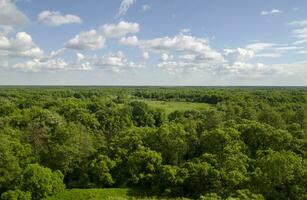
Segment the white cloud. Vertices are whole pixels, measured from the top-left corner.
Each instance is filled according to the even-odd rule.
[[[185,29],[181,29],[180,32],[183,33],[191,33],[191,30],[187,28],[183,28]]]
[[[122,0],[122,2],[121,2],[119,10],[117,14],[117,17],[121,17],[125,15],[130,7],[131,6],[137,1],[135,0]]]
[[[137,36],[132,36],[128,37],[124,37],[119,40],[119,43],[122,45],[126,45],[135,46],[139,44],[139,42]]]
[[[307,43],[307,20],[303,20],[299,21],[294,21],[289,23],[289,25],[295,26],[296,28],[292,31],[293,37],[297,39],[298,40],[293,43],[295,45],[302,45]]]
[[[40,58],[44,56],[44,54],[43,50],[42,50],[38,47],[33,47],[33,48],[26,50],[16,54],[17,56],[21,57],[36,58]]]
[[[303,47],[295,46],[283,46],[279,47],[276,47],[275,50],[280,51],[290,51],[303,49]]]
[[[252,76],[254,77],[261,76],[265,76],[277,74],[281,73],[281,68],[277,66],[269,66],[262,63],[251,64],[243,62],[236,62],[232,64],[226,64],[219,66],[221,67],[217,69],[214,71],[218,74],[229,74],[239,76],[243,76],[248,77]]]
[[[277,58],[283,56],[279,53],[262,53],[260,54],[256,54],[255,57],[262,58]]]
[[[0,36],[0,51],[8,56],[15,57],[21,57],[38,58],[43,57],[44,53],[33,41],[31,36],[25,32],[17,32],[15,38],[9,38],[5,36]]]
[[[284,12],[278,9],[273,9],[269,11],[263,11],[259,14],[263,16],[268,15],[274,15],[283,13]]]
[[[32,59],[34,60],[29,60],[25,62],[15,64],[12,68],[17,70],[26,71],[31,71],[36,72],[44,70],[60,70],[64,69],[69,65],[62,59],[52,59],[48,60]]]
[[[63,48],[50,52],[50,55],[47,57],[52,58],[53,58],[58,56],[64,53],[66,49],[64,48]]]
[[[71,70],[89,71],[93,70],[91,59],[89,59],[89,57],[79,52],[77,52],[76,55],[76,60],[74,61],[75,62],[69,63],[68,69]]]
[[[123,53],[120,51],[114,54],[109,54],[107,57],[106,55],[102,61],[101,65],[111,66],[115,66],[119,67],[124,65],[125,61],[125,57]]]
[[[147,4],[146,4],[142,6],[142,11],[145,12],[151,10],[151,6]]]
[[[282,69],[282,71],[284,74],[293,75],[303,76],[304,77],[306,82],[307,82],[307,78],[306,73],[307,75],[307,70],[306,65],[307,67],[307,61],[299,61],[301,62],[297,62],[291,63],[283,64],[273,65],[277,67],[277,66]]]
[[[97,50],[103,48],[105,43],[105,38],[95,30],[93,28],[93,30],[82,32],[77,35],[73,38],[68,41],[65,45],[66,48],[81,50]]]
[[[301,20],[297,21],[293,21],[288,24],[294,26],[299,26],[304,27],[302,26],[307,26],[307,20]]]
[[[264,43],[258,42],[260,43],[253,43],[246,46],[246,49],[253,51],[255,53],[260,52],[264,50],[272,48],[272,47],[276,45],[273,43]]]
[[[57,71],[61,70],[68,71],[88,71],[93,70],[93,62],[92,58],[89,57],[82,54],[78,52],[76,54],[76,59],[69,62],[65,61],[63,58],[59,57],[62,52],[63,52],[63,48],[58,50],[53,52],[52,51],[48,57],[48,55],[38,59],[37,58],[25,60],[26,61],[19,62],[9,66],[7,65],[6,69],[28,72],[53,71]]]
[[[196,59],[196,56],[192,54],[184,54],[186,55],[181,55],[179,58],[186,61],[192,61]]]
[[[77,54],[76,52],[77,60],[78,61],[82,61],[86,58],[85,57],[83,54],[78,52]]]
[[[23,27],[29,24],[29,20],[30,21],[27,16],[20,11],[15,5],[13,0],[0,0],[0,25],[3,25],[15,27]]]
[[[100,59],[94,59],[93,61],[95,66],[96,66],[100,69],[102,69],[108,71],[119,73],[120,72],[124,72],[130,69],[143,68],[144,66],[128,60],[126,56],[120,51],[116,52],[118,53],[109,53],[108,55],[104,56]]]
[[[255,54],[254,51],[249,50],[240,48],[236,48],[238,49],[225,49],[224,51],[224,55],[227,61],[229,61],[231,63],[241,62],[245,62],[250,59],[254,57]]]
[[[163,71],[165,71],[170,74],[174,74],[188,72],[210,70],[215,66],[224,62],[225,62],[223,55],[210,47],[208,39],[200,38],[188,35],[181,32],[173,37],[168,37],[156,38],[148,40],[140,40],[135,36],[120,38],[119,43],[123,45],[128,45],[135,46],[139,48],[144,52],[157,53],[161,54],[159,61],[156,66]],[[174,53],[177,55],[175,59]]]
[[[169,55],[165,53],[164,52],[161,56],[160,60],[162,61],[166,61],[171,60],[174,58],[173,55]]]
[[[142,58],[147,59],[151,58],[150,57],[149,52],[143,52],[142,54]]]
[[[133,37],[127,38],[122,38],[120,41],[121,44],[128,45],[137,46],[144,51],[153,52],[167,52],[171,51],[182,52],[188,52],[196,54],[204,59],[213,61],[218,60],[220,61],[224,59],[221,54],[211,48],[207,39],[194,37],[190,35],[186,35],[181,32],[172,38],[168,37],[157,38],[149,40],[139,40]]]
[[[138,32],[140,28],[138,23],[133,23],[122,21],[117,24],[107,24],[97,29],[93,29],[89,31],[82,32],[78,34],[67,42],[65,43],[65,47],[67,48],[81,50],[97,50],[103,48],[105,44],[106,38],[120,37],[130,33],[136,33]]]
[[[80,24],[82,23],[82,19],[78,16],[69,14],[65,15],[63,15],[58,11],[42,11],[38,16],[37,18],[38,22],[44,25],[49,26],[59,26],[67,24]]]
[[[0,36],[7,36],[11,34],[14,30],[15,29],[11,26],[5,25],[0,25]]]
[[[107,24],[103,26],[100,28],[100,32],[106,37],[110,38],[115,37],[120,37],[125,35],[129,33],[135,33],[139,32],[140,28],[139,24],[137,23],[133,23],[122,21],[117,24]]]
[[[307,38],[305,39],[301,39],[297,41],[296,41],[292,44],[296,45],[300,45],[305,44],[307,43]]]
[[[303,38],[301,39],[307,38],[307,27],[303,27],[305,28],[295,29],[293,32],[297,38]]]

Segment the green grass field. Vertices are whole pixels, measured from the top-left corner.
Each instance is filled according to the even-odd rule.
[[[100,200],[127,199],[129,191],[129,189],[73,189],[71,190],[67,190],[62,193],[47,198],[46,200]]]
[[[177,110],[179,111],[194,110],[204,110],[210,108],[211,105],[204,103],[185,102],[176,102],[158,101],[144,100],[142,101],[146,103],[150,106],[156,108],[162,109],[166,111],[166,114],[168,114]]]
[[[162,199],[164,198],[149,197],[145,197],[143,193],[137,190],[135,190],[124,188],[112,188],[108,189],[76,189],[66,190],[63,192],[54,196],[49,197],[44,200],[124,200],[129,199],[134,200],[139,200],[143,199],[145,200]]]

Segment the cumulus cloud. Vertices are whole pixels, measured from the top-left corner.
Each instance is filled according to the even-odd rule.
[[[77,52],[76,55],[76,60],[74,62],[70,63],[69,64],[68,68],[70,69],[68,70],[72,70],[89,71],[94,70],[93,66],[91,62],[91,59],[87,56],[79,52]]]
[[[149,40],[138,40],[135,36],[123,38],[121,38],[119,42],[124,45],[128,45],[137,46],[144,51],[153,52],[166,52],[170,51],[183,52],[187,53],[188,52],[198,54],[198,57],[209,60],[224,60],[221,54],[211,48],[207,39],[194,37],[190,35],[186,35],[182,33],[180,33],[175,36],[171,38],[172,37],[167,37],[157,38]]]
[[[16,33],[15,38],[9,38],[5,36],[0,36],[0,52],[7,55],[7,56],[16,57],[21,57],[38,58],[42,57],[44,53],[33,41],[31,36],[25,32],[20,32]]]
[[[105,38],[99,33],[95,30],[93,28],[93,30],[82,32],[77,35],[73,38],[69,40],[69,41],[65,43],[65,47],[67,48],[81,50],[95,50],[103,48],[105,44]]]
[[[227,74],[239,76],[246,76],[248,77],[252,75],[253,77],[257,76],[261,76],[270,75],[281,73],[281,68],[277,66],[269,66],[262,63],[250,64],[251,63],[240,62],[236,62],[231,64],[225,64],[220,66],[214,71],[218,74]]]
[[[6,68],[11,70],[29,72],[39,72],[44,71],[48,72],[57,71],[89,71],[94,69],[93,66],[93,58],[92,58],[81,53],[77,52],[76,55],[75,59],[73,59],[69,61],[67,61],[59,56],[63,53],[64,49],[60,49],[52,52],[48,55],[43,56],[45,57],[39,58],[30,59],[20,62],[16,63],[7,67]]]
[[[106,56],[102,59],[100,64],[106,66],[114,66],[119,67],[124,65],[125,61],[125,55],[120,51],[114,54],[112,53],[107,56]]]
[[[38,22],[44,25],[49,26],[59,26],[67,24],[80,24],[82,23],[82,19],[78,16],[69,14],[65,15],[63,15],[58,11],[49,11],[45,10],[47,11],[42,11],[38,16],[37,18]]]
[[[273,9],[269,11],[263,11],[259,14],[263,16],[270,15],[274,15],[283,13],[284,12],[278,9]]]
[[[121,2],[119,10],[117,14],[117,17],[121,17],[125,15],[129,9],[136,1],[137,0],[122,0],[122,2]]]
[[[104,56],[100,59],[95,60],[95,66],[96,66],[100,69],[101,69],[118,73],[120,72],[124,72],[130,69],[141,68],[145,67],[144,66],[140,64],[136,64],[135,62],[131,61],[129,61],[125,54],[123,52],[119,51],[116,53],[109,53],[108,55]]]
[[[136,36],[124,37],[119,40],[119,44],[126,45],[135,46],[139,48],[142,52],[159,53],[161,56],[156,66],[163,71],[165,71],[170,74],[182,73],[186,72],[201,71],[210,69],[214,66],[222,63],[225,61],[223,55],[217,51],[211,48],[208,40],[204,38],[200,38],[185,34],[181,32],[173,37],[164,37],[145,40],[138,39]]]
[[[3,25],[15,27],[23,27],[29,24],[30,21],[27,16],[20,11],[15,5],[13,0],[0,0],[0,25]]]
[[[139,32],[140,28],[139,24],[138,23],[134,23],[122,21],[117,24],[107,24],[101,27],[100,30],[101,34],[105,35],[104,36],[109,38],[114,37],[120,37],[125,35],[129,33],[135,33]]]
[[[228,62],[229,61],[231,63],[241,62],[245,62],[254,57],[255,54],[254,51],[249,50],[240,48],[236,48],[238,49],[225,49],[224,51],[224,55]]]
[[[16,70],[37,72],[44,70],[60,70],[64,69],[69,65],[62,59],[52,59],[48,60],[32,59],[34,60],[29,60],[24,62],[15,64],[12,68]]]
[[[138,40],[137,36],[132,36],[128,37],[124,37],[119,40],[119,44],[124,45],[137,46],[139,44],[139,40]]]
[[[65,47],[67,48],[81,50],[97,50],[103,48],[105,44],[106,39],[110,38],[123,36],[130,33],[136,33],[138,32],[140,28],[138,23],[133,23],[122,21],[117,24],[107,24],[97,29],[93,29],[89,31],[82,32],[78,34],[67,42],[65,43]]]

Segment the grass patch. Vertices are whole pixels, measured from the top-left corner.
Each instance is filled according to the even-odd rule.
[[[44,200],[124,200],[128,199],[135,200],[147,199],[148,200],[158,199],[162,199],[164,198],[151,197],[147,197],[143,195],[147,195],[139,190],[137,190],[126,188],[109,188],[107,189],[70,189],[56,195],[47,198]],[[178,198],[175,200],[184,199],[182,198]]]
[[[204,103],[185,102],[177,102],[159,101],[143,100],[143,102],[147,103],[149,106],[160,109],[165,110],[166,114],[172,113],[173,112],[177,110],[177,111],[196,110],[205,110],[211,107],[211,105]]]
[[[100,200],[123,199],[127,199],[128,195],[129,189],[70,189],[56,195],[46,198],[46,200]]]

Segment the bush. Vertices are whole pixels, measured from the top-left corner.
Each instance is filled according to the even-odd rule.
[[[32,199],[35,200],[41,199],[46,197],[57,193],[62,191],[66,188],[65,187],[63,183],[63,179],[64,177],[60,171],[57,171],[53,172],[48,168],[43,167],[37,164],[30,164],[32,165],[28,165],[24,172],[24,174],[22,182],[22,190],[30,192],[32,195]]]

